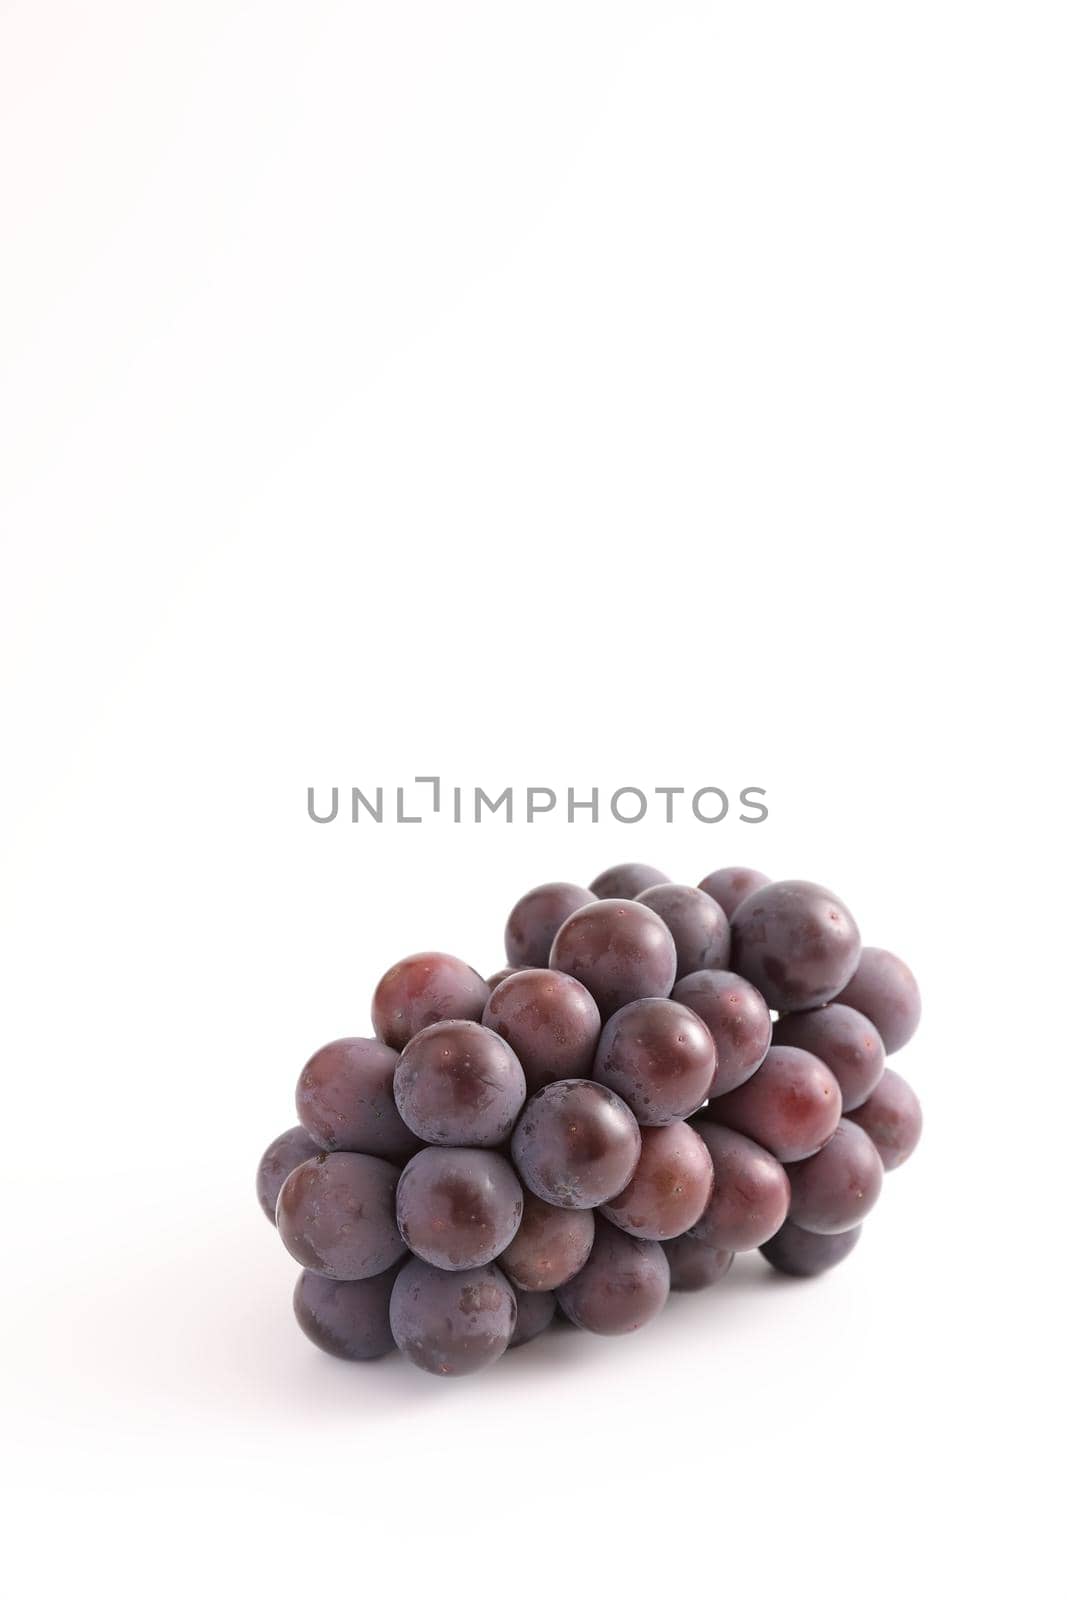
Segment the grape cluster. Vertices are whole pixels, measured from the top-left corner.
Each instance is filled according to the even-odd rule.
[[[293,1295],[297,1323],[317,1346],[344,1359],[371,1359],[398,1347],[416,1366],[446,1377],[474,1372],[545,1331],[557,1314],[591,1333],[633,1332],[661,1311],[670,1291],[706,1288],[723,1278],[737,1252],[758,1249],[775,1270],[801,1278],[823,1272],[851,1253],[888,1171],[905,1161],[920,1139],[921,1111],[912,1089],[885,1061],[913,1035],[921,1015],[917,983],[905,964],[887,951],[862,946],[855,919],[836,895],[807,881],[773,881],[747,868],[722,868],[694,887],[670,883],[654,868],[626,863],[601,874],[588,889],[557,882],[530,890],[513,908],[504,930],[508,966],[487,981],[456,957],[434,952],[407,956],[382,976],[371,1003],[375,1038],[340,1038],[314,1053],[295,1089],[298,1122],[263,1154],[257,1177],[258,1201],[303,1270]]]

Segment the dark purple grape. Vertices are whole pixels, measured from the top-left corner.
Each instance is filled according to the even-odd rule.
[[[841,1089],[843,1109],[846,1114],[867,1099],[881,1077],[885,1067],[885,1054],[881,1038],[869,1019],[846,1004],[835,1002],[814,1011],[793,1013],[780,1018],[774,1027],[774,1044],[794,1046],[813,1053],[831,1069]]]
[[[661,1311],[669,1293],[670,1276],[667,1259],[659,1242],[635,1238],[598,1217],[594,1244],[589,1259],[580,1272],[557,1291],[557,1298],[564,1315],[579,1328],[601,1335],[618,1335],[632,1332],[648,1323]]]
[[[676,954],[669,928],[654,911],[629,899],[604,899],[576,911],[564,923],[553,942],[549,965],[581,981],[590,992],[605,1019],[624,1005],[639,998],[670,995],[676,973]]]
[[[400,1267],[399,1263],[379,1275],[358,1281],[338,1281],[307,1270],[301,1273],[294,1290],[293,1305],[298,1324],[309,1339],[328,1354],[347,1360],[369,1360],[385,1355],[395,1347],[390,1327],[389,1310],[391,1291]]]
[[[574,1276],[584,1264],[592,1247],[595,1228],[593,1210],[564,1209],[550,1204],[528,1190],[524,1195],[524,1210],[518,1230],[498,1261],[516,1288],[532,1292],[554,1290]]]
[[[483,1024],[498,1034],[513,1048],[524,1070],[528,1093],[533,1093],[553,1080],[588,1076],[600,1034],[601,1020],[597,1005],[583,985],[566,974],[543,968],[531,968],[508,977],[490,996],[483,1015]]]
[[[574,911],[596,900],[591,891],[578,885],[564,882],[552,882],[534,888],[520,898],[509,915],[505,931],[505,945],[508,963],[514,968],[547,966],[553,940],[560,927]]]
[[[666,998],[638,999],[616,1012],[604,1026],[593,1066],[593,1079],[607,1085],[626,1102],[642,1126],[662,1126],[687,1116],[706,1101],[716,1068],[715,1042],[705,1024],[688,1008]]]
[[[552,1293],[514,1289],[517,1308],[515,1328],[510,1341],[512,1348],[528,1343],[546,1331],[554,1319],[556,1311],[556,1296]]]
[[[437,952],[426,952],[410,956],[393,965],[379,981],[372,1000],[372,1021],[376,1036],[392,1048],[402,1050],[415,1035],[432,1024],[448,1020],[480,1020],[489,992],[486,983],[474,970],[454,956]]]
[[[418,1141],[399,1116],[393,1094],[394,1073],[398,1059],[397,1052],[377,1039],[342,1038],[324,1046],[311,1057],[298,1079],[295,1103],[300,1121],[322,1149],[360,1152],[403,1163],[418,1149]]]
[[[843,1118],[828,1143],[812,1157],[788,1166],[791,1189],[790,1220],[807,1231],[819,1234],[835,1234],[850,1231],[861,1223],[876,1203],[882,1189],[883,1169],[877,1149],[861,1127]]]
[[[523,969],[510,966],[506,966],[493,974],[486,979],[486,984],[491,995],[506,978],[512,976],[516,972]]]
[[[278,1194],[285,1180],[296,1167],[313,1156],[321,1153],[321,1148],[304,1128],[297,1126],[287,1130],[272,1141],[263,1154],[258,1165],[256,1179],[256,1193],[259,1204],[270,1221],[275,1224]]]
[[[648,906],[662,918],[670,930],[676,949],[678,979],[698,970],[727,968],[730,963],[730,928],[728,916],[717,903],[700,889],[677,884],[657,884],[636,896],[637,902]]]
[[[851,1112],[851,1119],[865,1131],[875,1146],[886,1171],[894,1169],[907,1160],[918,1144],[922,1130],[922,1112],[917,1096],[906,1081],[892,1069],[887,1069],[868,1100]]]
[[[758,988],[772,1009],[792,1011],[820,1006],[837,996],[855,972],[860,956],[860,935],[854,918],[840,899],[820,886],[797,879],[771,883],[746,897],[731,918],[733,967]]]
[[[591,1209],[616,1196],[632,1178],[641,1150],[640,1130],[629,1108],[612,1090],[591,1080],[578,1079],[549,1084],[530,1099],[516,1127],[511,1147],[513,1160],[526,1187],[547,1203],[567,1209]]]
[[[732,1252],[752,1250],[774,1235],[787,1217],[790,1199],[790,1186],[785,1167],[759,1144],[732,1129],[716,1125],[703,1117],[691,1124],[708,1149],[715,1173],[709,1204],[690,1232],[705,1245]]]
[[[887,1054],[894,1053],[910,1040],[918,1027],[921,1016],[921,997],[914,975],[902,960],[888,951],[873,947],[863,947],[858,966],[838,997],[841,1002],[855,1008],[872,1022],[880,1034]]]
[[[515,1294],[505,1275],[493,1265],[462,1271],[445,1271],[418,1259],[411,1259],[401,1268],[393,1288],[390,1304],[390,1320],[393,1337],[402,1353],[421,1369],[440,1376],[462,1376],[489,1366],[503,1355],[514,1333],[517,1317]]]
[[[669,883],[667,876],[654,867],[639,863],[623,863],[601,872],[589,886],[591,893],[599,899],[635,899],[645,890],[655,885]]]
[[[732,972],[702,971],[688,976],[675,985],[671,998],[694,1011],[707,1026],[716,1044],[717,1065],[710,1091],[711,1098],[715,1099],[738,1087],[755,1073],[767,1054],[772,1038],[772,1022],[766,1002],[754,986]]]
[[[728,918],[732,918],[739,905],[754,891],[769,884],[773,880],[757,870],[743,867],[717,869],[701,881],[699,888],[719,904]]]
[[[772,1046],[757,1073],[739,1088],[716,1100],[712,1109],[716,1121],[755,1140],[783,1163],[798,1161],[816,1153],[827,1142],[840,1122],[842,1094],[835,1078],[822,1061],[805,1051],[786,1046]]]
[[[761,1253],[776,1271],[789,1276],[802,1277],[815,1276],[836,1266],[848,1256],[858,1242],[862,1230],[859,1226],[849,1231],[832,1235],[813,1234],[791,1222],[786,1222],[776,1235],[760,1247]]]
[[[396,1202],[398,1227],[406,1245],[420,1258],[446,1270],[463,1270],[485,1265],[495,1259],[513,1239],[522,1217],[524,1195],[510,1163],[502,1156],[486,1149],[461,1149],[430,1146],[417,1153],[405,1167],[398,1184]]]
[[[333,1279],[360,1280],[382,1273],[400,1259],[406,1249],[395,1222],[395,1199],[399,1170],[379,1158],[355,1153],[320,1153],[297,1167],[284,1182],[278,1197],[277,1224],[283,1243],[301,1265]]]
[[[642,1129],[642,1149],[633,1178],[623,1191],[600,1208],[601,1214],[622,1230],[637,1237],[662,1241],[676,1238],[693,1226],[706,1211],[712,1189],[712,1160],[706,1144],[687,1122],[676,1122],[670,1125]]]
[[[526,1096],[526,1083],[520,1062],[508,1044],[495,1033],[472,1020],[440,1022],[423,1029],[402,1051],[394,1079],[395,1101],[403,1121],[419,1139],[434,1145],[497,1146],[509,1137]]]
[[[681,1291],[693,1291],[712,1286],[725,1276],[734,1259],[734,1253],[705,1244],[689,1233],[675,1239],[664,1241],[662,1246],[668,1261],[671,1289]]]

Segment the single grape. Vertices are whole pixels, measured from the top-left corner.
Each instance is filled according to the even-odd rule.
[[[383,1356],[395,1347],[389,1320],[389,1305],[392,1288],[400,1268],[399,1263],[382,1273],[359,1281],[338,1281],[304,1269],[298,1278],[293,1297],[294,1310],[298,1324],[309,1339],[328,1354],[347,1360],[367,1360]]]
[[[808,1051],[823,1061],[833,1073],[842,1091],[843,1111],[847,1113],[867,1099],[881,1077],[885,1067],[885,1053],[880,1035],[865,1015],[845,1004],[834,1002],[814,1011],[793,1013],[779,1018],[774,1027],[774,1044],[794,1046]]]
[[[278,1197],[277,1224],[283,1243],[301,1265],[328,1277],[345,1280],[361,1280],[382,1273],[400,1259],[406,1249],[395,1222],[395,1196],[399,1173],[396,1167],[376,1157],[346,1152],[320,1153],[297,1167],[284,1182]]]
[[[835,1077],[821,1060],[805,1051],[787,1046],[772,1046],[757,1073],[739,1088],[713,1102],[714,1120],[747,1135],[784,1163],[798,1161],[816,1153],[832,1135],[841,1117],[841,1092]]]
[[[635,899],[645,890],[655,885],[669,883],[667,876],[654,867],[639,863],[624,863],[605,870],[598,875],[589,886],[591,893],[599,899]]]
[[[830,1235],[812,1233],[791,1222],[786,1222],[776,1235],[760,1247],[761,1254],[779,1272],[789,1276],[802,1277],[815,1276],[836,1266],[848,1256],[858,1242],[862,1229],[860,1225],[846,1232]]]
[[[805,1010],[835,999],[855,972],[860,956],[860,934],[851,913],[835,895],[817,885],[799,880],[786,880],[767,885],[746,897],[731,917],[733,967],[759,989],[771,1008],[781,1011]]]
[[[402,1051],[393,1082],[396,1105],[404,1122],[419,1139],[434,1145],[497,1146],[509,1136],[526,1097],[526,1083],[519,1060],[504,1039],[475,1021],[443,1021],[424,1028]]]
[[[755,1073],[764,1059],[771,1044],[772,1022],[766,1002],[754,986],[730,971],[702,971],[688,976],[675,985],[671,998],[695,1012],[709,1030],[716,1044],[717,1064],[709,1095],[714,1100],[738,1087]]]
[[[670,1282],[669,1267],[662,1246],[654,1241],[635,1238],[598,1217],[595,1240],[588,1261],[581,1271],[557,1291],[557,1298],[564,1315],[579,1328],[601,1335],[618,1335],[635,1331],[653,1319],[666,1303]]]
[[[297,1126],[287,1130],[272,1141],[264,1152],[258,1165],[256,1179],[256,1193],[259,1204],[271,1223],[275,1223],[278,1194],[285,1180],[296,1167],[313,1156],[321,1153],[321,1148],[303,1127]]]
[[[908,1083],[895,1071],[887,1068],[881,1080],[865,1103],[851,1112],[851,1119],[865,1131],[875,1146],[886,1171],[894,1169],[907,1160],[918,1144],[922,1129],[922,1112],[918,1099]]]
[[[700,1117],[691,1125],[708,1148],[715,1175],[709,1204],[691,1229],[691,1234],[705,1245],[732,1252],[752,1250],[774,1235],[787,1217],[790,1199],[790,1183],[784,1166],[760,1145],[740,1133]],[[714,1108],[709,1108],[708,1116],[714,1115]]]
[[[518,1230],[500,1256],[499,1263],[517,1289],[533,1292],[554,1290],[574,1276],[585,1263],[592,1247],[594,1235],[594,1211],[566,1209],[550,1204],[528,1190],[524,1195],[523,1215]]]
[[[590,1072],[602,1024],[596,1002],[580,982],[566,974],[543,968],[532,968],[511,975],[492,992],[482,1017],[483,1025],[500,1035],[513,1048],[524,1070],[528,1093],[532,1093],[556,1079],[584,1077]]]
[[[677,884],[656,884],[635,897],[638,902],[648,906],[662,918],[670,930],[676,949],[678,979],[698,970],[727,968],[730,963],[730,927],[727,915],[719,904],[700,889]]]
[[[739,867],[717,869],[701,881],[699,888],[719,904],[728,918],[732,918],[738,907],[747,896],[773,881],[764,874],[754,869]]]
[[[515,1328],[510,1341],[510,1347],[514,1348],[529,1342],[543,1334],[554,1320],[556,1309],[556,1298],[553,1293],[529,1291],[514,1289],[517,1309]]]
[[[396,1202],[398,1228],[406,1244],[420,1258],[445,1270],[461,1270],[487,1265],[509,1245],[522,1219],[523,1192],[509,1162],[497,1153],[483,1149],[430,1146],[419,1151],[406,1165],[398,1183]]]
[[[410,956],[393,965],[379,981],[372,1000],[372,1022],[376,1036],[392,1048],[400,1050],[418,1033],[430,1025],[447,1020],[480,1020],[489,992],[487,984],[474,970],[454,956],[437,952],[427,952]]]
[[[713,1176],[712,1160],[707,1145],[687,1122],[676,1122],[670,1125],[642,1129],[642,1149],[634,1175],[623,1191],[600,1207],[601,1214],[622,1230],[637,1237],[662,1241],[673,1239],[690,1229],[704,1214],[712,1192]]]
[[[390,1304],[390,1322],[394,1340],[403,1354],[421,1369],[440,1376],[462,1376],[487,1367],[504,1355],[515,1329],[517,1314],[515,1293],[502,1272],[492,1265],[461,1271],[445,1271],[413,1257],[401,1269],[393,1287]]]
[[[613,1091],[598,1083],[578,1078],[549,1084],[530,1099],[518,1122],[512,1142],[512,1158],[525,1186],[550,1204],[567,1209],[591,1209],[616,1196],[632,1178],[641,1150],[640,1130],[629,1108]]]
[[[876,1147],[861,1127],[846,1118],[842,1120],[826,1145],[813,1156],[788,1167],[791,1189],[790,1220],[807,1231],[819,1234],[835,1234],[853,1230],[870,1213],[880,1194],[883,1180],[883,1167]]]
[[[523,969],[511,966],[507,966],[492,974],[492,975],[486,979],[486,984],[491,995],[506,978],[511,976],[516,972]]]
[[[514,968],[547,966],[553,939],[561,926],[574,911],[585,905],[593,903],[596,897],[588,890],[579,885],[562,882],[552,882],[534,888],[520,898],[509,915],[505,931],[505,946],[508,963]]]
[[[553,969],[563,971],[582,982],[595,999],[604,1020],[625,1004],[640,998],[669,995],[675,979],[676,954],[671,933],[661,918],[646,906],[627,899],[603,899],[573,913],[561,927],[553,943],[549,963]]]
[[[420,1145],[398,1114],[392,1090],[398,1053],[377,1039],[342,1038],[324,1046],[309,1059],[298,1080],[295,1103],[300,1121],[322,1149],[360,1152],[399,1162],[407,1160]]]
[[[634,1001],[614,1013],[604,1025],[593,1066],[593,1079],[607,1085],[626,1102],[641,1125],[662,1126],[687,1116],[706,1101],[716,1068],[716,1048],[709,1029],[690,1008],[660,997]]]
[[[910,1040],[918,1027],[921,1016],[921,998],[915,977],[903,961],[888,951],[873,947],[864,947],[861,952],[858,967],[837,998],[870,1019],[880,1034],[887,1054],[894,1053]]]
[[[678,1238],[662,1242],[670,1273],[670,1287],[677,1291],[693,1291],[712,1286],[725,1276],[734,1259],[734,1253],[728,1250],[715,1248],[700,1241],[691,1232]]]

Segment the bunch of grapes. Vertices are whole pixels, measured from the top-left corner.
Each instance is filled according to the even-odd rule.
[[[424,1370],[449,1377],[477,1371],[546,1330],[557,1314],[589,1332],[612,1335],[636,1331],[663,1309],[669,1291],[706,1288],[722,1280],[737,1252],[758,1249],[776,1271],[802,1277],[824,1272],[852,1252],[887,1171],[905,1162],[919,1140],[922,1113],[912,1089],[884,1060],[912,1037],[921,1015],[918,988],[906,964],[885,950],[862,946],[856,922],[840,898],[809,881],[773,881],[748,868],[716,870],[696,888],[671,883],[652,868],[628,863],[605,872],[588,888],[557,882],[530,890],[513,908],[504,931],[508,966],[487,981],[453,955],[423,952],[400,961],[381,978],[372,1003],[374,1037],[337,1039],[312,1055],[296,1084],[297,1124],[269,1145],[256,1179],[260,1203],[303,1270],[293,1295],[297,1322],[315,1344],[342,1359],[370,1359],[397,1347]]]

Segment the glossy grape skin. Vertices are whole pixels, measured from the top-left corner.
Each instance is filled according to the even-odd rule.
[[[510,1341],[510,1347],[515,1348],[531,1341],[546,1331],[553,1321],[556,1313],[556,1298],[553,1293],[547,1292],[526,1291],[514,1288],[517,1311],[515,1328]]]
[[[791,1047],[774,1045],[756,1074],[739,1088],[713,1102],[714,1120],[749,1136],[783,1163],[802,1160],[816,1153],[832,1135],[841,1117],[841,1092],[836,1080],[826,1065],[811,1053]]]
[[[516,1053],[524,1070],[528,1093],[534,1093],[550,1081],[588,1076],[600,1035],[601,1021],[596,1002],[580,982],[564,973],[536,967],[511,975],[492,992],[483,1014],[482,1024],[500,1035]]]
[[[843,1109],[846,1114],[869,1097],[884,1072],[885,1056],[882,1040],[872,1023],[858,1011],[839,1001],[813,1011],[793,1013],[782,1017],[775,1023],[773,1037],[776,1044],[795,1046],[813,1053],[831,1069],[841,1089]]]
[[[676,949],[676,980],[701,969],[726,969],[730,963],[730,926],[728,917],[719,904],[698,888],[674,884],[657,884],[636,896],[637,902],[648,906],[662,918],[670,930]]]
[[[717,1056],[713,1038],[704,1023],[690,1009],[671,1000],[659,997],[635,1001],[615,1012],[604,1026],[593,1065],[592,1077],[621,1096],[642,1126],[662,1126],[689,1115],[706,1100],[716,1069]]]
[[[525,1191],[522,1218],[516,1234],[500,1256],[499,1264],[517,1289],[533,1292],[554,1290],[574,1276],[585,1263],[591,1250],[595,1233],[594,1211],[565,1209],[548,1203],[529,1191]]]
[[[562,1209],[592,1209],[617,1195],[632,1178],[640,1155],[641,1139],[637,1123],[627,1105],[606,1086],[583,1079],[552,1082],[530,1099],[517,1125],[511,1144],[512,1159],[525,1186],[540,1198]]]
[[[394,1095],[400,1116],[411,1131],[427,1144],[496,1147],[509,1137],[526,1097],[526,1084],[521,1065],[508,1043],[476,1021],[439,1022],[422,1030],[402,1051],[394,1079]]]
[[[847,908],[831,891],[801,880],[785,880],[766,885],[745,898],[731,919],[733,968],[757,987],[772,1009],[783,1011],[805,1010],[835,999],[855,972],[861,949],[859,929]]]
[[[296,1107],[299,1120],[321,1149],[353,1151],[399,1162],[407,1160],[420,1144],[399,1116],[392,1091],[398,1053],[377,1039],[342,1038],[325,1045],[310,1058],[300,1075],[296,1091]]]
[[[598,1217],[594,1245],[587,1262],[580,1272],[556,1292],[563,1314],[576,1326],[592,1333],[610,1336],[632,1332],[650,1322],[663,1308],[670,1288],[670,1272],[662,1246],[654,1241],[635,1238]]]
[[[401,1051],[417,1033],[438,1022],[448,1020],[480,1020],[489,992],[486,982],[474,970],[454,956],[438,952],[423,952],[408,957],[393,965],[379,981],[372,1000],[372,1021],[375,1035],[390,1047]]]
[[[709,1097],[715,1099],[737,1088],[755,1073],[766,1056],[772,1040],[772,1022],[766,1002],[755,987],[731,971],[702,971],[688,976],[675,985],[671,998],[693,1010],[709,1029],[716,1044],[717,1063]]]
[[[779,1273],[796,1277],[809,1277],[818,1275],[836,1266],[850,1254],[859,1240],[862,1230],[859,1226],[846,1232],[830,1235],[812,1233],[787,1221],[775,1236],[760,1247],[761,1254]]]
[[[787,1218],[790,1201],[790,1183],[785,1167],[759,1144],[744,1135],[700,1117],[691,1125],[709,1151],[715,1175],[709,1204],[689,1231],[704,1245],[732,1253],[756,1249],[777,1232]]]
[[[278,1197],[277,1226],[284,1245],[301,1265],[333,1279],[360,1280],[381,1274],[401,1258],[406,1249],[395,1222],[395,1196],[399,1173],[396,1167],[376,1157],[346,1152],[320,1153],[295,1169],[284,1182]]]
[[[666,875],[655,868],[642,863],[623,863],[605,870],[598,875],[589,886],[591,892],[597,899],[636,899],[643,891],[656,885],[666,884],[670,881]]]
[[[399,1263],[379,1275],[358,1281],[338,1281],[307,1270],[301,1273],[294,1290],[293,1305],[297,1322],[307,1337],[327,1354],[346,1360],[366,1360],[379,1358],[395,1348],[390,1326],[389,1307],[392,1288],[400,1268]]]
[[[633,1178],[622,1192],[600,1207],[601,1216],[634,1237],[663,1241],[673,1239],[690,1229],[706,1211],[712,1191],[713,1169],[708,1147],[696,1131],[686,1122],[642,1129],[642,1149]]]
[[[517,1312],[515,1293],[502,1272],[493,1265],[449,1273],[413,1257],[401,1268],[393,1288],[390,1303],[390,1323],[394,1340],[403,1354],[421,1369],[439,1376],[463,1376],[483,1369],[502,1357],[516,1328]]]
[[[397,1187],[396,1205],[397,1223],[404,1242],[415,1255],[444,1270],[463,1270],[489,1264],[511,1243],[523,1215],[522,1189],[508,1160],[494,1151],[430,1146],[419,1151],[404,1168]]]
[[[580,885],[563,882],[553,882],[538,886],[521,897],[509,915],[505,930],[505,946],[508,963],[514,968],[547,966],[553,940],[562,925],[574,911],[595,901],[593,893]]]
[[[887,1054],[895,1053],[914,1036],[921,1018],[921,997],[915,977],[903,961],[888,951],[874,947],[863,947],[856,970],[838,997],[841,1002],[853,1007],[869,1019],[878,1030]]]
[[[256,1192],[259,1205],[272,1224],[276,1223],[276,1212],[278,1195],[285,1180],[296,1167],[321,1152],[321,1148],[303,1127],[297,1126],[287,1130],[272,1141],[265,1150],[258,1165],[256,1177]]]
[[[917,1146],[922,1132],[922,1113],[919,1101],[909,1084],[896,1071],[887,1068],[881,1080],[865,1103],[851,1112],[850,1119],[865,1131],[877,1150],[885,1171],[893,1170],[905,1162]]]
[[[605,1020],[622,1006],[640,998],[670,995],[676,972],[676,952],[670,932],[663,920],[648,907],[626,899],[603,899],[573,913],[561,927],[553,943],[548,965],[578,979],[592,994]]]
[[[662,1243],[667,1258],[670,1274],[670,1288],[676,1291],[695,1291],[712,1286],[724,1277],[734,1260],[734,1252],[709,1246],[690,1233]]]
[[[728,919],[733,917],[734,913],[745,898],[756,890],[770,884],[772,880],[764,874],[754,869],[739,867],[717,869],[701,881],[699,888],[720,905]]]
[[[489,976],[485,981],[491,995],[500,984],[507,978],[524,969],[511,966],[506,966]]]
[[[842,1120],[826,1145],[810,1158],[790,1165],[788,1169],[791,1188],[790,1220],[806,1231],[819,1234],[835,1234],[850,1231],[861,1223],[877,1202],[883,1183],[883,1167],[876,1147],[861,1127],[846,1118]]]

